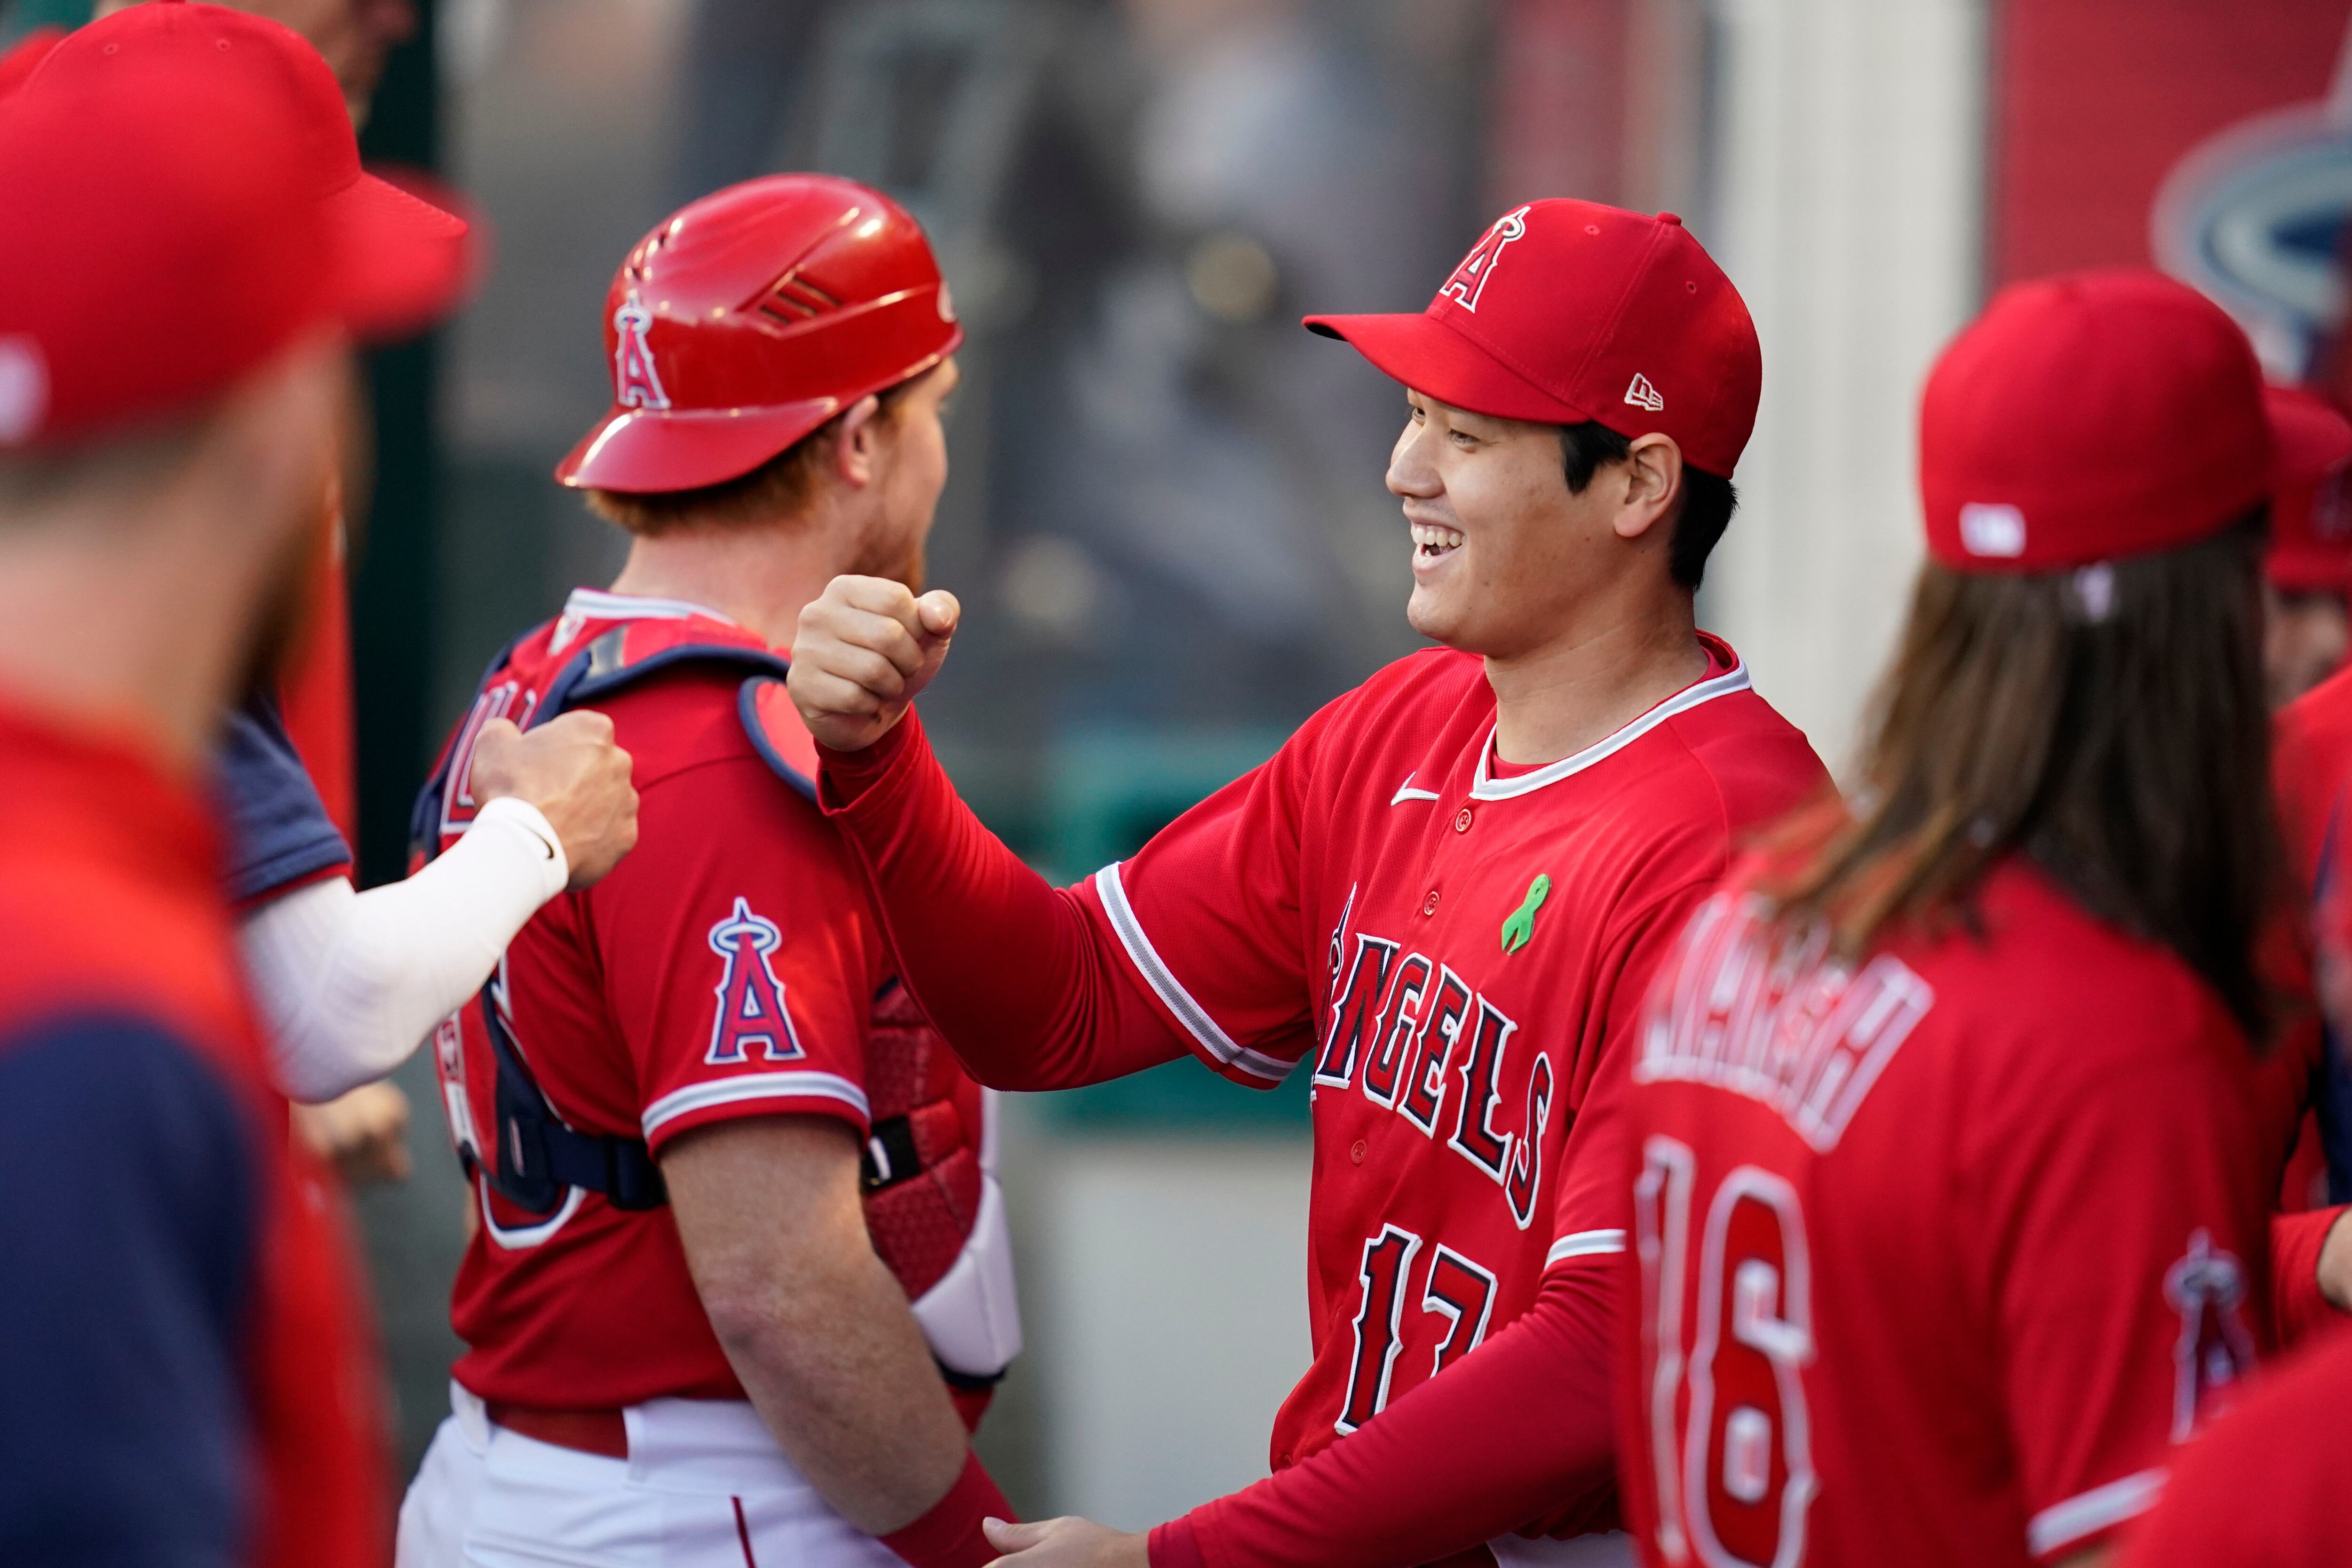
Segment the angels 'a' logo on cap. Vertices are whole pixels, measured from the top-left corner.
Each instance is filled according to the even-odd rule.
[[[1655,413],[1663,410],[1664,404],[1663,396],[1644,374],[1637,373],[1633,377],[1623,397],[1625,403]]]
[[[633,289],[615,313],[615,403],[621,406],[666,411],[672,405],[660,380],[646,337],[652,315]]]
[[[1486,284],[1499,264],[1505,247],[1526,234],[1528,205],[1500,217],[1458,266],[1439,290],[1440,298],[1451,298],[1465,309],[1475,313]]]

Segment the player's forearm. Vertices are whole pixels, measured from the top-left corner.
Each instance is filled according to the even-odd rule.
[[[1121,954],[1111,951],[1074,895],[1052,888],[990,832],[955,793],[912,713],[867,752],[822,752],[821,800],[856,855],[887,923],[904,982],[976,1078],[996,1089],[1035,1089],[1074,1087],[1137,1071],[1184,1054],[1184,1045],[1142,998]]]
[[[793,1463],[835,1510],[869,1534],[886,1535],[924,1516],[949,1490],[966,1463],[968,1439],[903,1294],[860,1233],[849,1242],[857,1251],[766,1288],[705,1287],[705,1306],[745,1390]]]
[[[1555,1268],[1534,1309],[1441,1375],[1410,1391],[1361,1429],[1302,1463],[1152,1531],[1152,1568],[1412,1568],[1529,1526],[1552,1533],[1604,1526],[1614,1513],[1613,1265]]]
[[[281,1089],[299,1101],[323,1102],[386,1074],[404,1061],[445,1017],[480,990],[509,942],[536,910],[564,886],[569,872],[559,840],[535,808],[511,796],[490,802],[461,840],[412,878],[357,894],[344,879],[314,883],[249,913],[240,933],[247,968],[271,1029],[274,1073]]]

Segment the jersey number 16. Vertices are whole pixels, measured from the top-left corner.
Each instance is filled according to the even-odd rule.
[[[1739,1165],[1726,1175],[1706,1201],[1696,1260],[1695,1322],[1685,1323],[1696,1160],[1688,1145],[1654,1135],[1645,1142],[1643,1168],[1635,1188],[1636,1244],[1642,1280],[1648,1430],[1656,1485],[1659,1551],[1670,1563],[1696,1560],[1707,1568],[1792,1568],[1802,1557],[1806,1510],[1816,1490],[1801,1373],[1814,1349],[1804,1223],[1795,1191],[1786,1180],[1754,1165]]]

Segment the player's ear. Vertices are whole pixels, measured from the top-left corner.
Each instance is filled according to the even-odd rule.
[[[1615,533],[1629,541],[1643,537],[1673,514],[1682,489],[1683,460],[1677,443],[1664,434],[1653,433],[1635,438],[1622,467],[1622,495],[1613,524]]]
[[[835,443],[835,468],[840,479],[854,489],[865,489],[876,479],[881,427],[876,417],[880,406],[878,397],[870,395],[863,398],[840,417]]]

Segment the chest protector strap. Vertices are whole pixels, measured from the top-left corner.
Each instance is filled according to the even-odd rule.
[[[496,1081],[491,1150],[462,1149],[460,1157],[469,1175],[479,1174],[506,1200],[534,1217],[553,1214],[572,1187],[602,1195],[616,1209],[639,1212],[667,1205],[668,1194],[658,1166],[644,1139],[583,1131],[563,1121],[530,1070],[500,1011],[495,977],[476,999],[495,1060]],[[814,797],[814,783],[782,762],[754,718],[755,689],[780,688],[788,663],[764,649],[723,643],[669,642],[641,651],[631,649],[625,626],[595,637],[554,677],[527,723],[531,728],[578,704],[588,702],[661,670],[687,663],[741,667],[751,672],[739,706],[759,752],[793,786]],[[412,849],[423,861],[440,851],[438,826],[449,769],[463,749],[453,744],[420,795],[412,820]],[[511,647],[495,660],[481,684],[486,689],[506,668]]]

